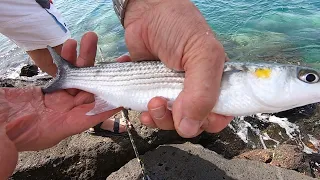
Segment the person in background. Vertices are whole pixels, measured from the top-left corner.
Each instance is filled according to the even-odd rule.
[[[36,65],[43,71],[52,76],[56,75],[57,68],[53,61],[49,52],[47,49],[47,45],[53,47],[58,54],[61,54],[63,43],[71,37],[70,33],[59,11],[56,9],[51,0],[0,0],[0,33],[6,36],[18,46],[27,52]],[[108,119],[95,128],[98,131],[104,131],[116,134],[121,133],[125,131],[124,125],[118,121],[113,121],[116,119]]]
[[[56,67],[53,62],[49,52],[46,47],[48,45],[52,47],[60,54],[61,52],[63,43],[71,37],[69,31],[60,14],[49,0],[27,0],[23,1],[17,0],[0,0],[0,33],[7,37],[18,46],[27,52],[30,57],[41,70],[47,72],[49,75],[54,76],[56,71]]]
[[[182,137],[189,138],[194,137],[205,131],[213,133],[220,131],[228,125],[233,118],[211,113],[211,110],[215,105],[219,92],[221,78],[226,57],[222,46],[197,8],[191,1],[187,0],[174,1],[170,0],[114,0],[115,6],[125,30],[125,37],[130,57],[122,57],[120,61],[133,60],[159,59],[170,68],[186,72],[184,88],[174,103],[172,112],[167,109],[167,101],[160,97],[156,97],[149,102],[149,111],[141,114],[140,121],[150,127],[157,127],[162,129],[171,130],[175,129]],[[17,160],[19,151],[39,150],[51,147],[67,137],[81,132],[105,120],[121,109],[117,109],[92,116],[88,116],[84,114],[94,107],[94,100],[92,94],[77,90],[62,90],[44,95],[39,87],[28,87],[30,88],[14,89],[2,88],[0,91],[0,177],[9,177],[14,170]],[[77,42],[69,39],[62,48],[61,55],[71,63],[77,66],[92,66],[95,58],[98,38],[95,33],[89,32],[84,35],[80,44],[80,53],[78,57],[76,51]]]

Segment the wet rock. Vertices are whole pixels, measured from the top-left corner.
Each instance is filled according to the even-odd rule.
[[[161,146],[155,150],[147,153],[142,157],[142,159],[146,166],[149,177],[153,180],[167,179],[174,180],[186,179],[191,180],[195,180],[199,179],[204,180],[219,179],[231,180],[235,179],[240,180],[254,180],[258,179],[262,180],[279,179],[288,179],[311,180],[312,178],[291,170],[288,170],[256,161],[252,161],[241,159],[235,159],[229,160],[225,159],[218,154],[202,147],[198,145],[194,145],[189,143],[177,145],[167,145]],[[126,180],[141,179],[141,171],[137,159],[133,159],[128,163],[116,172],[112,173],[106,180]]]
[[[1,81],[0,83],[0,87],[14,87],[14,85],[12,83],[4,81]]]
[[[288,169],[297,169],[303,165],[304,163],[304,159],[302,149],[297,146],[293,145],[288,145],[284,144],[284,145],[279,146],[274,150],[274,154],[271,162],[269,163],[272,165],[273,165]]]
[[[245,159],[252,160],[266,163],[270,163],[272,161],[273,155],[273,150],[267,149],[254,149],[256,150],[249,151],[239,155],[234,158]]]
[[[305,154],[299,146],[286,144],[281,144],[283,145],[280,145],[274,149],[257,149],[250,151],[246,152],[235,157],[236,158],[252,160],[259,161],[265,163],[283,168],[295,170],[296,171],[302,173],[311,177],[316,177],[313,172],[317,172],[317,167],[313,168],[312,169],[312,165],[316,165],[316,158],[315,154],[311,155]],[[319,161],[320,163],[320,159],[319,157]]]
[[[218,133],[213,134],[204,132],[200,135],[199,140],[198,142],[193,142],[199,144],[208,149],[216,152],[224,157],[229,159],[237,155],[238,155],[244,151],[248,148],[247,144],[243,141],[228,127]]]
[[[253,160],[271,164],[271,165],[278,166],[283,168],[295,170],[305,165],[304,156],[302,150],[299,146],[294,145],[282,144],[284,145],[280,145],[274,149],[257,149],[250,151],[246,152],[235,157],[236,158]]]
[[[311,172],[310,173],[311,175],[310,176],[315,178],[320,179],[320,154],[313,153],[311,154],[306,155],[306,159],[307,159],[306,161],[310,163],[308,164],[310,168]]]
[[[22,68],[20,74],[20,76],[24,76],[31,77],[37,75],[38,75],[39,71],[37,66],[35,65],[27,65],[23,67]]]
[[[17,87],[17,88],[29,86],[42,86],[46,84],[50,79],[53,79],[50,77],[40,77],[42,78],[26,79],[0,79],[0,87]]]

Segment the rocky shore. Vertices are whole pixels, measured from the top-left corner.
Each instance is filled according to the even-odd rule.
[[[320,179],[320,157],[317,145],[310,142],[312,138],[320,139],[320,112],[318,104],[307,106],[276,114],[279,117],[285,117],[293,124],[299,127],[298,131],[288,135],[284,128],[277,124],[265,121],[260,117],[245,117],[241,120],[249,121],[253,128],[248,128],[248,142],[240,138],[237,128],[239,121],[235,121],[228,127],[221,132],[216,134],[203,133],[197,137],[190,139],[181,138],[175,131],[165,131],[147,128],[139,123],[138,112],[130,111],[130,118],[134,127],[134,139],[146,165],[147,172],[151,179],[263,179]],[[92,134],[87,131],[64,140],[54,147],[43,151],[20,153],[17,168],[10,179],[15,180],[34,179],[38,180],[51,179],[138,179],[142,177],[138,162],[135,157],[128,135],[110,137],[103,133]],[[19,87],[33,85],[42,85],[51,78],[18,79],[2,79],[0,83],[2,87]],[[261,134],[267,133],[272,139],[259,140],[258,133],[252,130],[256,128],[260,130]],[[312,149],[314,153],[305,154],[305,148]]]

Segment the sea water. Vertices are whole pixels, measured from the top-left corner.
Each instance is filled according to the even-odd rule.
[[[264,60],[268,61],[293,62],[304,62],[312,65],[318,67],[320,63],[320,1],[314,0],[217,0],[192,0],[200,10],[213,30],[215,31],[219,39],[223,44],[230,59],[234,60],[251,61],[259,61]],[[84,33],[88,31],[93,31],[97,33],[99,37],[99,47],[103,57],[97,57],[98,61],[104,60],[109,61],[127,52],[124,40],[124,32],[114,12],[111,0],[55,0],[54,4],[60,10],[71,33],[73,38],[79,41]],[[23,63],[30,63],[30,60],[26,53],[6,38],[0,35],[0,67],[2,73],[13,67],[17,67]]]

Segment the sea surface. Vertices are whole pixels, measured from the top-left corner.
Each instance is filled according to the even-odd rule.
[[[316,68],[320,68],[320,0],[273,0],[193,0],[217,35],[219,39],[223,44],[230,59],[236,61],[275,61],[285,63],[306,64]],[[112,4],[112,0],[54,0],[55,6],[60,10],[71,33],[73,38],[79,41],[84,33],[88,31],[93,31],[97,33],[99,37],[97,59],[98,62],[105,61],[112,61],[116,57],[128,52],[124,40],[124,32],[113,10]],[[4,76],[13,78],[17,78],[21,67],[31,62],[26,53],[6,38],[0,35],[0,76]],[[258,119],[262,121],[271,121],[278,124],[285,132],[289,138],[297,138],[301,140],[299,126],[288,121],[288,119],[280,118],[276,119],[274,116],[258,115]],[[237,127],[230,125],[244,141],[248,141],[248,129],[254,130],[259,137],[262,143],[266,139],[273,139],[268,134],[260,133],[260,130],[240,118]],[[318,134],[311,134],[307,140],[320,149],[319,137],[313,138]],[[317,148],[312,150],[315,152]],[[309,149],[305,151],[313,151]]]
[[[192,0],[203,14],[212,28],[217,34],[219,39],[223,44],[229,57],[231,60],[252,61],[274,61],[294,63],[300,62],[305,63],[317,68],[320,67],[320,1],[316,0],[212,0]],[[84,33],[88,31],[93,31],[97,33],[99,37],[99,46],[98,61],[104,60],[109,61],[127,52],[124,40],[124,32],[113,10],[112,4],[112,0],[55,0],[54,4],[60,10],[71,33],[73,38],[79,41]],[[30,63],[29,57],[18,47],[5,37],[0,34],[0,64],[1,74],[16,76],[15,69],[8,70],[11,68],[19,67],[26,63]]]

